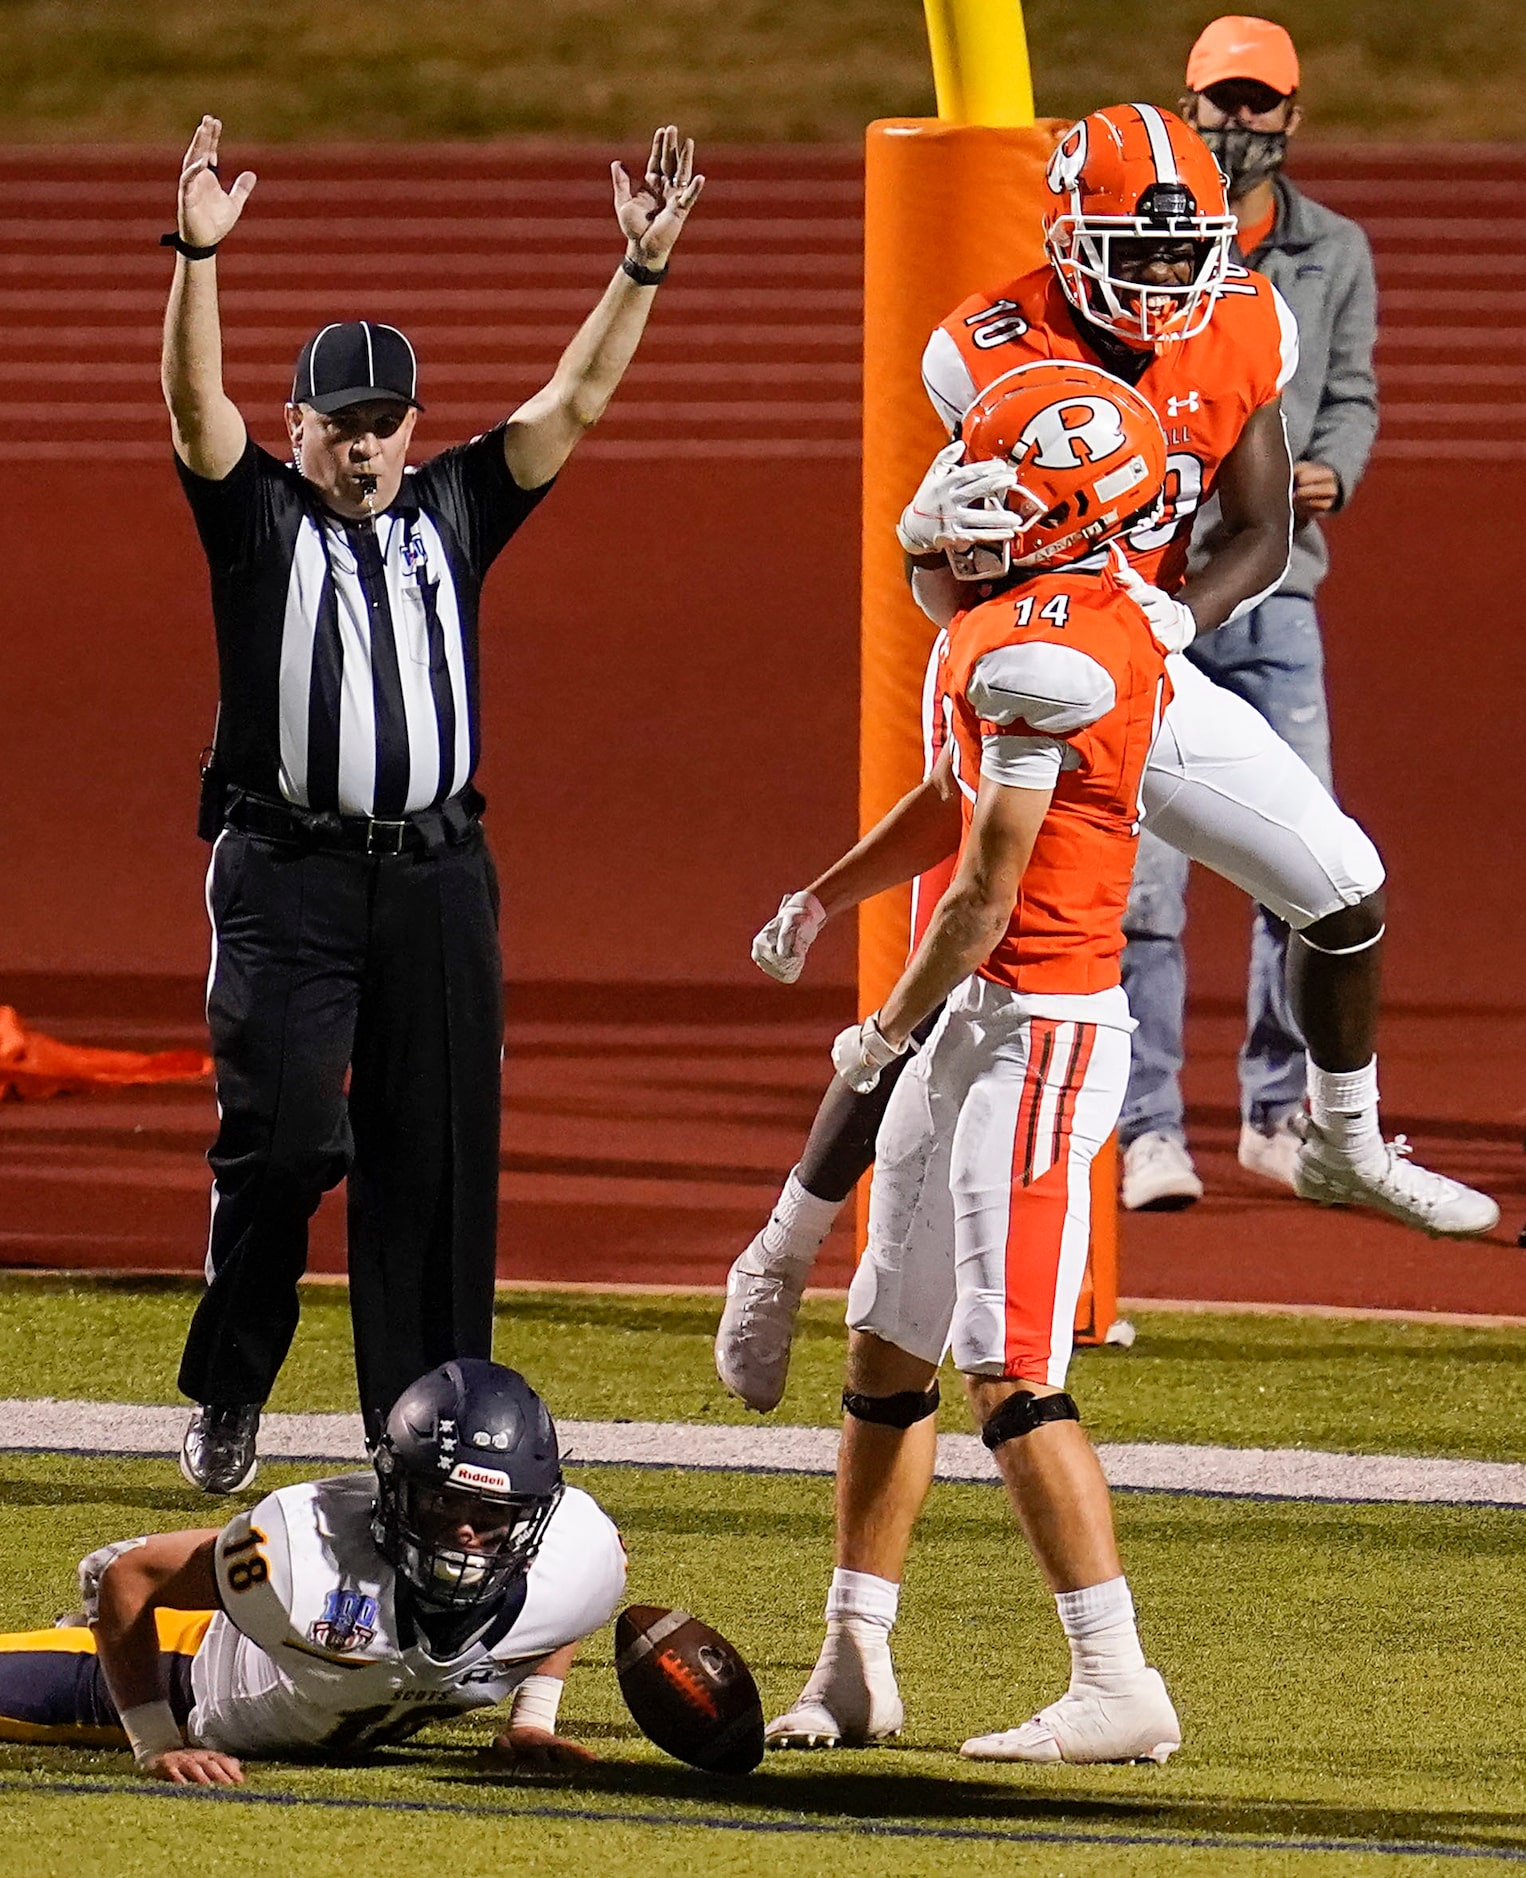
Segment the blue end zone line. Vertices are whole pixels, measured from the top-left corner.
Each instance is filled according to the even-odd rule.
[[[146,1782],[46,1782],[19,1789],[40,1796],[53,1794],[212,1801],[228,1804],[366,1812],[380,1811],[479,1818],[534,1819],[603,1825],[678,1828],[815,1836],[846,1834],[888,1839],[953,1841],[986,1844],[1042,1844],[1302,1852],[1324,1854],[1451,1858],[1526,1863],[1526,1848],[1458,1846],[1434,1842],[1233,1837],[1221,1834],[1111,1833],[1037,1828],[1019,1832],[960,1827],[936,1827],[849,1818],[832,1821],[789,1819],[745,1819],[722,1815],[635,1813],[542,1806],[476,1806],[461,1802],[309,1796],[176,1787]],[[0,1790],[17,1791],[21,1783],[4,1781]]]
[[[1121,1484],[1109,1486],[1114,1495],[1186,1497],[1268,1504],[1292,1504],[1310,1506],[1413,1507],[1472,1509],[1522,1513],[1526,1508],[1517,1502],[1482,1499],[1441,1500],[1351,1496],[1310,1496],[1178,1486],[1142,1486]],[[614,1461],[586,1460],[564,1454],[562,1463],[569,1468],[745,1475],[763,1477],[829,1480],[834,1476],[823,1471],[771,1467],[755,1464],[730,1466],[717,1464],[635,1460]],[[54,1455],[68,1458],[170,1460],[165,1450],[65,1448],[12,1445],[0,1448],[0,1462],[7,1455]],[[360,1472],[369,1464],[360,1458],[313,1454],[292,1454],[261,1457],[265,1466],[339,1465]],[[997,1487],[996,1481],[952,1480],[941,1477],[934,1483],[946,1486]]]

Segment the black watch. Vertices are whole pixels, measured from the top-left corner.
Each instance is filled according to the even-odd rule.
[[[666,279],[670,266],[666,263],[660,268],[652,268],[633,260],[627,255],[622,258],[621,270],[639,286],[656,286]]]
[[[172,248],[183,257],[192,261],[210,258],[215,255],[219,244],[200,246],[186,242],[176,230],[160,235],[159,246]]]

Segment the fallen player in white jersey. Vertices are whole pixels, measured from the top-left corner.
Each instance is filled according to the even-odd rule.
[[[543,1402],[517,1373],[487,1361],[461,1358],[418,1380],[394,1405],[369,1471],[276,1490],[218,1531],[185,1531],[105,1545],[80,1564],[85,1627],[0,1636],[0,1740],[130,1746],[143,1774],[179,1784],[241,1785],[241,1757],[344,1757],[404,1739],[435,1718],[514,1699],[507,1726],[491,1745],[494,1758],[509,1766],[561,1766],[593,1760],[589,1750],[554,1733],[561,1686],[578,1641],[611,1620],[625,1590],[625,1555],[615,1526],[587,1493],[563,1484],[555,1428]]]

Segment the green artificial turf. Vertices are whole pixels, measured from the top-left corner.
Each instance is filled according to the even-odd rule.
[[[1526,1634],[1517,1623],[1521,1515],[1472,1508],[1311,1506],[1153,1496],[1121,1500],[1117,1515],[1149,1653],[1167,1675],[1184,1721],[1187,1745],[1167,1768],[978,1768],[953,1752],[966,1732],[1012,1723],[1058,1692],[1065,1664],[1055,1619],[993,1489],[936,1488],[912,1555],[896,1648],[909,1719],[902,1744],[868,1753],[771,1756],[749,1780],[711,1780],[668,1760],[635,1733],[614,1686],[607,1631],[591,1640],[567,1685],[563,1726],[598,1749],[601,1766],[583,1775],[523,1782],[484,1775],[473,1758],[488,1721],[454,1722],[365,1764],[344,1768],[250,1764],[248,1803],[138,1792],[122,1754],[0,1747],[0,1873],[79,1878],[261,1872],[340,1878],[360,1872],[758,1874],[789,1878],[995,1872],[1070,1878],[1463,1872],[1504,1866],[1455,1854],[1509,1852],[1526,1844]],[[618,1521],[630,1547],[632,1600],[684,1604],[724,1629],[749,1657],[771,1713],[795,1696],[815,1654],[830,1553],[830,1484],[824,1480],[588,1468],[577,1475]],[[74,1561],[104,1539],[205,1520],[206,1503],[177,1484],[167,1463],[0,1456],[0,1624],[40,1625],[71,1602]],[[299,1477],[292,1468],[269,1467],[267,1486]]]
[[[1070,1382],[1098,1439],[1193,1442],[1501,1459],[1526,1456],[1526,1330],[1272,1316],[1139,1312],[1135,1349],[1082,1352]],[[710,1352],[720,1301],[709,1295],[650,1296],[507,1292],[500,1294],[496,1354],[524,1371],[561,1417],[763,1424],[720,1388]],[[50,1396],[175,1403],[175,1367],[197,1289],[189,1285],[138,1285],[0,1277],[0,1396]],[[346,1410],[355,1404],[348,1308],[342,1287],[306,1287],[301,1327],[271,1405],[275,1409]],[[822,1298],[806,1303],[787,1393],[773,1420],[819,1426],[836,1423],[841,1383],[842,1305]],[[945,1389],[944,1426],[968,1427],[957,1387]]]

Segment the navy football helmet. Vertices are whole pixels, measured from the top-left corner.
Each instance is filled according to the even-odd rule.
[[[427,1608],[459,1611],[499,1600],[528,1571],[563,1489],[555,1427],[543,1402],[517,1372],[483,1359],[455,1359],[417,1380],[394,1403],[372,1457],[380,1486],[371,1524],[375,1543],[401,1580]]]

